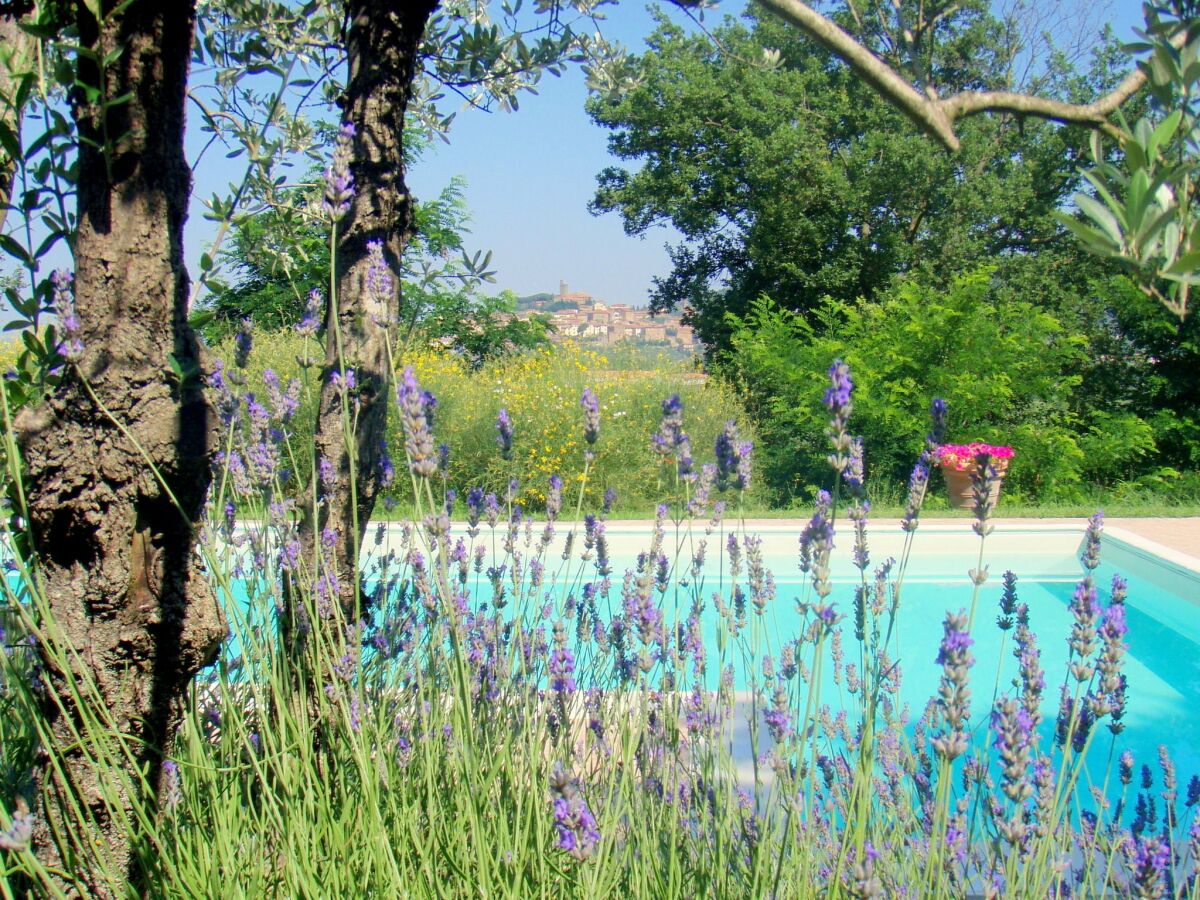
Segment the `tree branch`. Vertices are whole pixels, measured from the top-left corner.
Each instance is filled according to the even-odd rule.
[[[959,149],[959,141],[953,130],[952,121],[948,119],[937,102],[925,97],[890,67],[830,20],[799,0],[758,0],[759,5],[771,11],[798,27],[823,46],[841,57],[883,96],[894,104],[922,130],[952,150]]]
[[[759,5],[775,13],[845,60],[847,64],[913,121],[920,129],[952,151],[960,147],[953,125],[957,119],[987,111],[1028,115],[1059,122],[1081,124],[1111,132],[1113,126],[1107,121],[1109,116],[1146,83],[1147,75],[1140,68],[1131,73],[1110,93],[1090,104],[1072,104],[1020,93],[971,91],[957,93],[945,99],[923,95],[885,63],[833,22],[800,0],[757,0]],[[1179,49],[1186,44],[1193,29],[1184,29],[1172,38],[1171,44]]]

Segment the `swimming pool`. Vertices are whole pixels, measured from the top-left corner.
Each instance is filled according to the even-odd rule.
[[[1128,698],[1124,730],[1113,738],[1102,719],[1089,746],[1088,770],[1098,783],[1123,750],[1132,752],[1137,766],[1157,767],[1159,745],[1165,745],[1176,763],[1181,784],[1200,769],[1200,718],[1194,714],[1200,698],[1200,563],[1112,527],[1104,533],[1100,566],[1094,573],[1101,608],[1108,604],[1111,577],[1118,572],[1128,583],[1125,672]],[[991,574],[980,590],[972,633],[971,712],[975,744],[990,740],[985,730],[996,694],[1010,692],[1018,671],[1012,632],[995,627],[1004,570],[1017,574],[1017,600],[1028,605],[1030,627],[1037,637],[1046,684],[1042,700],[1042,749],[1048,752],[1059,706],[1059,687],[1067,673],[1072,594],[1084,570],[1079,558],[1084,541],[1083,523],[1008,523],[1001,520],[984,544],[982,561]],[[715,591],[729,601],[733,586],[722,549],[734,529],[730,523],[706,535],[702,525],[689,532],[668,526],[663,549],[672,568],[672,588],[654,594],[666,627],[674,630],[687,616],[694,595],[705,599],[700,629],[709,654],[703,684],[715,691],[725,662],[733,663],[733,685],[744,713],[759,675],[762,654],[778,657],[783,644],[798,637],[803,627],[795,599],[811,596],[810,581],[798,568],[796,524],[752,523],[744,532],[761,538],[762,560],[775,579],[774,596],[760,615],[748,608],[740,655],[712,596]],[[914,721],[937,690],[942,670],[936,662],[945,613],[970,607],[973,587],[967,573],[979,563],[980,541],[965,520],[926,521],[914,535],[889,650],[903,672],[897,701],[909,706]],[[594,558],[583,560],[583,541],[576,539],[570,560],[561,561],[568,525],[562,523],[544,554],[546,573],[533,616],[547,627],[562,614],[568,595],[578,599],[587,584],[600,581]],[[650,523],[608,523],[612,589],[601,617],[621,614],[621,577],[650,543]],[[844,663],[858,663],[858,645],[849,619],[843,625],[843,664],[835,668],[832,647],[826,644],[818,699],[833,709],[858,709]],[[861,578],[850,557],[851,535],[842,527],[831,563],[832,600],[840,614],[851,616],[854,590]],[[896,524],[876,523],[870,528],[871,571],[887,558],[901,558],[906,534]],[[400,526],[386,527],[373,554],[403,550]],[[730,733],[736,756],[744,763],[752,755],[744,722]],[[502,535],[496,541],[486,527],[475,543],[506,558]],[[487,579],[471,578],[477,602],[487,596]],[[690,571],[701,540],[707,542],[703,564]],[[753,644],[753,664],[747,665],[747,645]],[[770,742],[760,734],[758,752]],[[541,526],[530,532],[535,547]],[[682,592],[675,587],[681,576],[686,584]],[[737,584],[747,584],[744,567]]]
[[[1101,564],[1094,574],[1101,606],[1107,606],[1112,576],[1119,573],[1128,583],[1125,672],[1128,698],[1123,731],[1113,739],[1102,720],[1089,749],[1088,768],[1098,779],[1123,750],[1132,751],[1137,767],[1146,764],[1156,771],[1159,745],[1166,746],[1176,765],[1182,785],[1200,766],[1200,563],[1118,528],[1107,528],[1102,541]],[[1017,574],[1017,598],[1029,607],[1030,626],[1037,636],[1046,683],[1043,699],[1043,749],[1048,748],[1059,703],[1059,687],[1067,673],[1068,641],[1073,618],[1068,605],[1084,570],[1080,558],[1084,540],[1083,524],[999,523],[984,544],[983,562],[991,575],[981,588],[973,630],[972,722],[985,725],[996,692],[1010,691],[1018,674],[1012,631],[1003,632],[995,625],[1005,569]],[[973,590],[967,572],[978,563],[980,542],[967,521],[926,521],[916,533],[896,620],[895,656],[904,671],[899,697],[917,716],[936,691],[942,669],[936,663],[945,612],[969,607]],[[801,621],[793,600],[808,588],[797,567],[797,528],[766,523],[751,529],[762,537],[765,563],[776,574],[776,597],[763,616],[769,653],[798,632]],[[841,531],[830,569],[839,613],[850,614],[854,587],[861,579],[849,556],[850,535]],[[872,527],[869,542],[872,566],[900,554],[905,536],[897,524]],[[821,700],[836,709],[849,702],[844,666],[839,684],[827,675],[822,681]],[[610,528],[615,543],[628,551],[649,538],[646,527]],[[842,639],[846,662],[854,662],[857,643],[847,629]],[[705,632],[713,634],[719,623],[707,620]],[[827,653],[824,671],[831,674],[834,664]]]

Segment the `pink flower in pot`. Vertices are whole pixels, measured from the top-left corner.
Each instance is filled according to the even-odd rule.
[[[991,503],[993,508],[997,502],[1002,481],[1010,460],[1014,455],[1012,447],[992,445],[979,442],[962,445],[946,444],[939,448],[938,459],[949,490],[951,506],[962,508],[972,508],[974,503],[972,488],[972,475],[977,470],[978,464],[977,460],[980,455],[987,455],[998,476],[991,488]]]

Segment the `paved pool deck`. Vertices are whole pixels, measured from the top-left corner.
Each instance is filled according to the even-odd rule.
[[[1125,530],[1195,559],[1200,565],[1200,517],[1112,517],[1104,519],[1106,526]],[[1086,524],[1085,518],[1014,518],[998,517],[992,521],[998,526],[1047,525],[1061,524],[1078,526],[1081,530]],[[805,519],[753,519],[747,521],[747,527],[804,527]],[[969,527],[969,519],[927,517],[922,520],[922,527],[953,527],[952,522],[963,528]],[[899,519],[872,519],[873,526],[899,526]]]
[[[1184,517],[1180,518],[1115,518],[1108,520],[1108,524],[1128,530],[1142,537],[1156,542],[1182,553],[1200,559],[1200,517]]]

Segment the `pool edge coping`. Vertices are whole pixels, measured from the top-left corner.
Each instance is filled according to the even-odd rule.
[[[1105,527],[1104,537],[1125,545],[1126,549],[1139,556],[1154,556],[1157,561],[1181,570],[1186,574],[1200,580],[1200,558],[1188,554],[1119,526]]]

